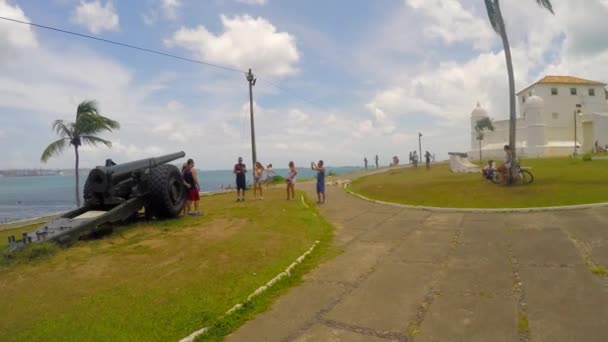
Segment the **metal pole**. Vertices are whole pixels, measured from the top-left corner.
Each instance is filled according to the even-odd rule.
[[[246,77],[249,84],[250,106],[251,133],[252,155],[252,162],[251,169],[254,170],[257,161],[256,150],[255,137],[254,118],[253,101],[252,92],[252,88],[256,80],[253,75],[250,68]]]
[[[421,162],[422,157],[421,148],[421,139],[422,135],[419,131],[419,157],[418,157]]]
[[[575,109],[574,112],[574,155],[578,154],[577,153],[576,147],[576,117],[578,110]]]

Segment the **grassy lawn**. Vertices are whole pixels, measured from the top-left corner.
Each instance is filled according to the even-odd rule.
[[[22,341],[41,340],[47,341],[84,340],[137,341],[164,341],[177,340],[204,326],[216,326],[209,338],[219,338],[265,307],[271,298],[295,283],[297,279],[282,281],[277,288],[262,296],[226,323],[215,321],[230,307],[245,300],[248,295],[283,270],[317,240],[323,242],[303,268],[310,268],[323,257],[321,253],[327,250],[332,234],[330,225],[299,201],[285,201],[282,189],[265,191],[265,201],[234,202],[234,194],[210,196],[201,198],[202,217],[189,217],[153,223],[141,223],[115,229],[114,233],[102,239],[82,241],[67,249],[57,248],[51,255],[39,260],[0,265],[0,340]],[[9,232],[0,232],[0,248],[4,249],[7,234],[20,234],[22,228]]]
[[[450,172],[448,164],[435,164],[429,172],[423,166],[416,169],[397,169],[381,174],[364,177],[353,182],[350,189],[369,198],[385,201],[413,205],[462,208],[501,208],[538,207],[608,202],[608,160],[596,160],[588,162],[571,158],[552,158],[522,160],[522,166],[532,167],[531,171],[535,178],[531,185],[517,185],[510,187],[496,185],[482,178],[480,174],[459,174]]]

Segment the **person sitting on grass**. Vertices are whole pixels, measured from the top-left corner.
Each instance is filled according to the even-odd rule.
[[[491,179],[492,177],[493,172],[495,171],[494,165],[494,161],[493,160],[489,160],[487,165],[482,169],[482,173],[483,177],[487,179]]]
[[[186,205],[187,207],[188,215],[193,216],[202,216],[202,214],[199,210],[199,194],[200,188],[198,178],[194,167],[194,163],[193,159],[188,159],[187,166],[184,170],[183,174],[185,183],[189,184],[187,185],[188,189]],[[190,211],[192,203],[194,206],[194,211]]]
[[[257,199],[257,191],[259,190],[260,195],[260,199],[263,200],[262,179],[262,177],[264,172],[264,168],[262,164],[258,161],[257,161],[255,165],[254,172],[254,199]]]
[[[510,170],[512,162],[512,152],[509,145],[505,145],[504,147],[505,155],[503,164],[497,168],[497,171],[500,172],[505,182],[507,181],[507,177],[510,172]]]
[[[316,188],[318,199],[317,204],[324,204],[325,202],[325,172],[324,163],[321,159],[316,166],[313,161],[312,163],[311,161],[311,169],[317,171],[317,181]]]
[[[287,200],[290,200],[295,199],[295,186],[297,173],[298,173],[293,161],[290,161],[288,165],[289,165],[289,169],[288,174],[286,181],[287,187],[286,186],[287,194]]]

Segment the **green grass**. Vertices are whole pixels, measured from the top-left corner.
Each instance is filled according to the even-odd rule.
[[[517,325],[518,329],[518,333],[523,334],[527,334],[529,331],[529,322],[528,318],[526,314],[520,314],[522,313],[518,314],[518,321]]]
[[[603,276],[604,276],[608,275],[608,269],[605,268],[601,266],[590,266],[589,268],[592,273],[596,275]]]
[[[461,208],[509,208],[554,206],[608,202],[608,160],[596,160],[588,162],[573,158],[523,159],[522,166],[532,167],[531,171],[534,176],[534,182],[529,185],[501,186],[482,179],[481,174],[460,174],[450,172],[448,164],[436,164],[428,172],[424,167],[415,169],[397,169],[381,174],[364,177],[354,181],[350,189],[369,198],[385,201],[412,205]]]
[[[158,341],[177,340],[204,326],[215,327],[205,339],[219,339],[256,313],[266,308],[274,297],[299,281],[298,276],[327,256],[332,232],[331,226],[297,201],[285,201],[281,189],[265,191],[265,200],[235,203],[233,194],[204,197],[200,200],[204,217],[184,217],[174,220],[138,224],[117,228],[112,235],[100,240],[81,241],[69,248],[57,248],[41,258],[19,258],[18,262],[0,267],[0,340],[23,341],[28,340],[62,341],[67,340]],[[249,294],[282,271],[316,241],[321,239],[320,247],[296,270],[296,277],[283,280],[235,314],[221,321],[216,321],[230,307],[245,300]]]

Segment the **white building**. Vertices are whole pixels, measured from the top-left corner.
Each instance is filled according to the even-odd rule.
[[[604,148],[608,142],[608,92],[604,83],[567,76],[547,76],[517,93],[517,100],[519,107],[519,114],[516,124],[516,147],[518,156],[533,157],[573,155],[575,148],[575,119],[576,121],[576,139],[579,153],[590,152],[594,150],[596,142]],[[483,157],[499,158],[504,155],[503,146],[508,144],[509,128],[509,119],[505,120],[493,121],[494,131],[485,130],[481,146]],[[479,157],[479,141],[474,127],[479,119],[488,117],[488,113],[478,104],[471,114],[471,149],[468,156],[474,159]]]

